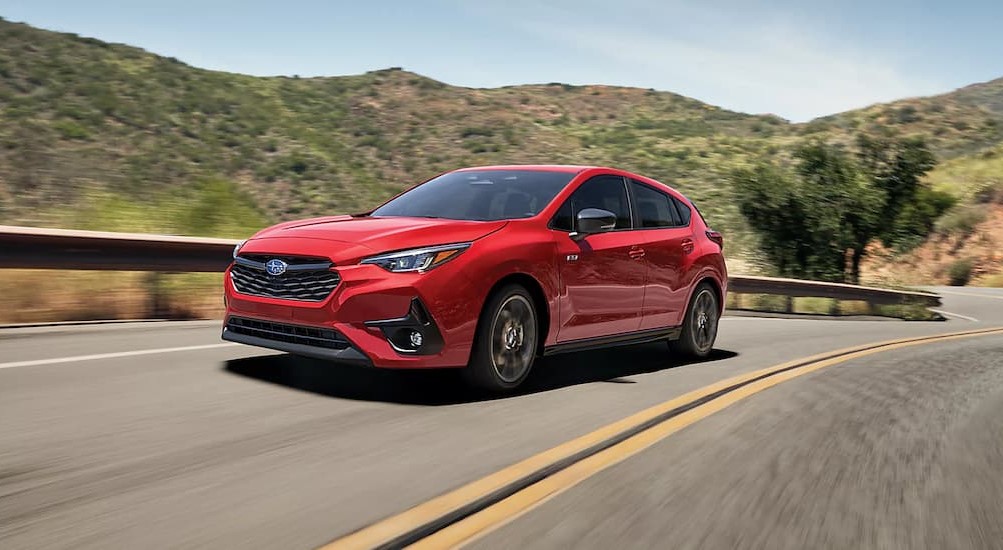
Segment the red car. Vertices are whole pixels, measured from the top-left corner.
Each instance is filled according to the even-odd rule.
[[[397,196],[368,213],[287,222],[263,230],[238,246],[225,277],[226,316],[222,337],[227,340],[318,358],[392,369],[462,367],[471,383],[494,391],[515,388],[526,378],[536,358],[556,353],[661,340],[670,340],[674,351],[694,357],[707,356],[714,344],[727,286],[722,235],[708,228],[695,206],[683,195],[657,181],[617,169],[576,166],[493,166],[457,170],[440,175]]]

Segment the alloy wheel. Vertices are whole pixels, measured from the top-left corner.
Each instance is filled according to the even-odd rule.
[[[718,309],[715,296],[711,290],[704,288],[699,293],[694,301],[690,328],[695,346],[700,352],[707,352],[715,341],[718,324]]]
[[[508,297],[499,307],[493,320],[490,333],[491,337],[490,357],[497,376],[506,383],[513,383],[519,380],[531,365],[536,349],[536,317],[531,303],[523,296],[517,294]]]

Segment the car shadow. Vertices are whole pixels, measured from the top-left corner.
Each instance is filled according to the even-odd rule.
[[[617,383],[630,384],[638,382],[624,377],[660,371],[698,363],[710,363],[737,357],[736,352],[716,349],[703,360],[685,360],[668,352],[664,342],[561,355],[540,359],[527,379],[516,392],[498,394],[472,389],[464,383],[459,369],[425,370],[391,370],[343,365],[287,354],[258,356],[227,361],[223,368],[230,373],[295,389],[337,398],[432,406],[449,405],[489,400],[549,391],[570,386],[591,383]]]

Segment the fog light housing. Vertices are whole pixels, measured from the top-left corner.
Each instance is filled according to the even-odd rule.
[[[396,352],[403,354],[432,355],[440,352],[444,344],[442,335],[432,317],[418,298],[413,298],[407,315],[399,318],[365,321],[366,327],[379,328],[390,345]]]

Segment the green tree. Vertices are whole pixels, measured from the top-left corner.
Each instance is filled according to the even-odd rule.
[[[734,182],[739,200],[740,211],[760,236],[763,249],[780,274],[790,276],[809,276],[809,267],[814,256],[814,243],[808,238],[813,234],[804,206],[806,201],[800,196],[801,188],[798,181],[788,170],[776,165],[764,162],[750,169],[743,169],[736,173]]]
[[[933,167],[934,159],[921,139],[898,140],[860,137],[855,155],[837,146],[811,140],[794,151],[793,165],[763,163],[751,169],[739,171],[735,178],[740,210],[761,238],[764,250],[782,275],[819,279],[859,281],[860,267],[868,245],[877,238],[890,245],[907,242],[908,238],[928,235],[936,219],[950,204],[949,198],[924,186],[921,177]]]
[[[807,208],[813,213],[814,229],[819,246],[824,246],[827,269],[834,274],[835,278],[845,280],[846,252],[851,251],[849,281],[858,282],[861,261],[866,252],[866,247],[881,230],[881,215],[887,196],[881,188],[864,176],[853,158],[840,148],[816,142],[800,147],[794,157],[799,161],[796,170],[805,189],[803,194],[808,202]]]
[[[923,139],[918,137],[908,138],[878,137],[859,135],[857,139],[857,156],[862,170],[886,196],[884,204],[883,225],[877,236],[888,246],[905,247],[915,243],[917,236],[922,237],[930,233],[936,219],[954,203],[952,196],[931,189],[923,184],[922,177],[936,165],[936,160]]]

